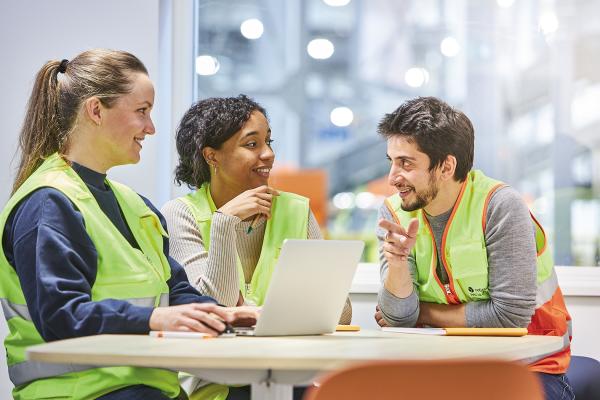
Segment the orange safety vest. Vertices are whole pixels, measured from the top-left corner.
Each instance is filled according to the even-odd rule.
[[[435,240],[430,226],[423,210],[408,212],[401,209],[401,198],[397,195],[390,196],[385,203],[397,222],[406,227],[413,217],[420,221],[415,245],[412,251],[416,263],[418,295],[421,301],[445,304],[457,304],[475,301],[485,301],[490,299],[488,288],[488,269],[485,236],[487,209],[492,194],[506,184],[487,177],[480,171],[471,171],[462,186],[461,190],[443,234],[440,262],[448,274],[449,284],[442,284],[436,272],[438,263]],[[570,360],[571,319],[564,302],[543,228],[531,213],[532,220],[536,229],[537,269],[537,287],[535,312],[528,327],[529,334],[561,336],[564,340],[564,347],[555,354],[530,360],[530,369],[534,371],[555,374],[566,373]],[[474,214],[482,218],[471,218]]]

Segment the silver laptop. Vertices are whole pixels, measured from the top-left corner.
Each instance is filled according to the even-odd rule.
[[[339,320],[355,274],[364,246],[363,241],[347,240],[288,240],[284,241],[265,299],[260,316],[254,328],[236,328],[237,335],[262,336],[311,335],[329,333],[334,331]]]

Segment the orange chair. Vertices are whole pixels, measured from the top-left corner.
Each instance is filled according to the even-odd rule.
[[[317,380],[318,384],[307,391],[304,400],[362,400],[369,399],[386,400],[433,399],[454,400],[475,399],[498,400],[543,400],[543,389],[535,374],[529,371],[525,365],[503,361],[470,360],[440,361],[384,361],[363,363],[330,373]]]

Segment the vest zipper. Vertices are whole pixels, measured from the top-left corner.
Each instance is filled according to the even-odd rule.
[[[438,251],[434,250],[431,268],[431,273],[433,274],[434,278],[439,286],[444,292],[448,304],[460,304],[460,301],[457,295],[453,292],[451,287],[449,283],[444,284],[441,280],[437,273],[437,269],[438,257],[437,252]],[[422,215],[424,221],[429,231],[433,249],[436,249],[436,245],[432,229],[425,215]],[[444,246],[442,246],[442,255],[439,261],[446,272],[450,280],[452,279],[452,275],[449,272],[444,262],[444,257],[443,252]]]
[[[444,284],[444,287],[447,295],[451,296],[452,294],[450,287],[450,285],[448,284]]]

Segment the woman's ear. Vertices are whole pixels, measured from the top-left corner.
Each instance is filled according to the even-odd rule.
[[[217,163],[216,157],[216,153],[215,149],[212,148],[207,146],[202,149],[202,154],[206,162],[211,166],[215,167]]]
[[[86,119],[90,120],[94,125],[100,126],[102,122],[103,112],[103,105],[98,97],[93,96],[89,98],[84,101],[83,109]]]

